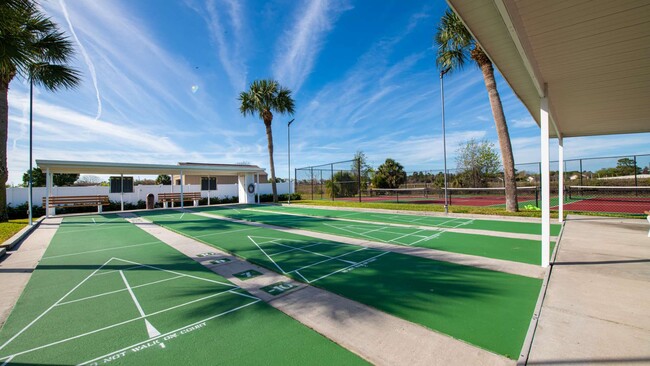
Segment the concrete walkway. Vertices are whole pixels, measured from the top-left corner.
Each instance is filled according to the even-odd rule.
[[[30,278],[33,271],[39,262],[57,230],[62,219],[60,218],[45,219],[21,244],[12,248],[0,262],[0,281],[2,288],[2,294],[0,297],[0,326],[1,328],[12,310]]]
[[[184,210],[186,212],[206,217],[253,226],[291,233],[304,236],[343,243],[361,246],[369,248],[415,256],[469,266],[534,278],[544,278],[546,269],[539,266],[528,264],[484,257],[443,251],[427,248],[392,244],[329,234],[306,230],[283,227],[261,223],[230,218],[212,213],[197,212],[189,210]]]
[[[557,255],[552,267],[548,286],[528,361],[528,365],[650,365],[650,239],[647,235],[648,222],[644,220],[570,216],[565,225]]]
[[[274,307],[376,365],[515,365],[514,361],[481,349],[423,327],[321,289],[294,281],[289,278],[252,264],[205,244],[158,226],[132,214],[121,214],[125,218],[150,234],[227,279],[236,285],[267,302]],[[298,286],[296,289],[278,296],[271,296],[259,288],[280,281]],[[210,266],[209,261],[215,257],[198,257],[197,254],[213,251],[219,257],[226,256],[232,261]],[[251,268],[259,272],[263,275],[244,281],[232,275]]]

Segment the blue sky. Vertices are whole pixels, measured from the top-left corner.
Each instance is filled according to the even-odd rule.
[[[266,137],[262,122],[254,117],[241,117],[236,96],[254,79],[273,78],[293,91],[297,112],[294,117],[276,115],[273,122],[277,176],[287,176],[287,121],[295,117],[292,127],[292,168],[350,159],[356,150],[363,150],[375,168],[388,157],[396,159],[410,171],[442,168],[442,147],[439,79],[432,42],[435,26],[447,5],[442,1],[332,1],[310,0],[243,1],[231,0],[137,1],[51,0],[42,2],[43,8],[75,42],[77,54],[74,64],[84,75],[80,88],[55,94],[36,89],[34,107],[34,159],[51,159],[175,164],[180,161],[231,163],[246,161],[268,168]],[[454,167],[454,149],[469,138],[484,138],[498,144],[488,100],[480,71],[475,66],[446,76],[445,91],[449,164]],[[9,182],[19,183],[28,166],[28,84],[17,78],[10,86],[10,118],[8,149]],[[517,163],[539,161],[539,130],[530,115],[499,75],[497,80],[507,118]],[[650,153],[649,134],[567,139],[565,143],[566,158]]]

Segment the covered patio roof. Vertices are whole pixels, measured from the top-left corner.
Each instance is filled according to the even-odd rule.
[[[463,21],[536,121],[540,125],[540,97],[548,97],[553,137],[568,137],[650,132],[650,2],[643,0],[604,1],[528,0],[447,0],[450,5]]]
[[[102,174],[141,174],[145,175],[172,174],[177,174],[181,171],[189,175],[209,175],[213,176],[224,175],[239,175],[265,173],[264,169],[257,166],[249,165],[209,164],[204,165],[198,164],[181,164],[177,165],[145,164],[104,162],[69,161],[52,160],[36,160],[36,165],[45,172],[48,168],[50,173]]]

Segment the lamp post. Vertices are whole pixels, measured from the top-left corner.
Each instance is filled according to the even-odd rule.
[[[32,161],[32,143],[33,139],[32,136],[33,106],[33,79],[30,72],[30,100],[29,107],[30,105],[29,124],[29,176],[28,185],[29,189],[28,194],[28,218],[29,226],[33,225],[32,221],[33,217],[32,207],[33,203],[32,186],[33,186]]]
[[[448,191],[447,172],[446,149],[445,121],[444,102],[444,75],[451,70],[447,68],[440,72],[441,101],[442,109],[442,124],[443,146],[444,174],[444,210],[445,214],[448,214]]]
[[[288,196],[288,203],[290,203],[291,193],[291,178],[290,157],[290,127],[292,123],[293,123],[295,119],[291,119],[287,124],[288,128],[288,185],[289,189]]]

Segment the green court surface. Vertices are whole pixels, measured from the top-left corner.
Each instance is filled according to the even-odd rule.
[[[300,364],[366,364],[362,359],[240,289],[231,283],[119,217],[94,215],[65,219],[0,333],[0,365],[37,364],[65,365],[70,364],[95,365],[109,363],[143,365],[214,364],[270,364],[277,365]]]
[[[399,227],[375,224],[351,222],[321,217],[308,216],[286,215],[277,210],[265,210],[261,212],[255,207],[244,208],[224,207],[209,207],[199,209],[199,211],[228,217],[280,226],[302,229],[336,235],[400,245],[421,247],[439,250],[538,265],[541,264],[541,241],[534,240],[452,232],[441,230],[426,230],[417,228]],[[467,219],[457,223],[457,227],[466,227]],[[447,223],[445,228],[453,227],[451,223]],[[551,254],[555,244],[551,242]]]
[[[343,296],[494,352],[515,359],[521,350],[541,286],[541,280],[477,268],[328,241],[186,213],[156,210],[139,212],[138,214],[162,226],[229,252],[272,270]]]
[[[459,218],[449,217],[413,215],[393,213],[383,213],[325,209],[317,208],[298,207],[267,205],[257,205],[256,208],[263,210],[292,213],[301,215],[321,217],[341,218],[386,223],[408,224],[422,226],[430,226],[440,228],[458,228],[493,231],[526,234],[534,234],[541,235],[541,223],[481,219]],[[555,236],[559,235],[561,228],[561,224],[551,224],[551,235]]]

